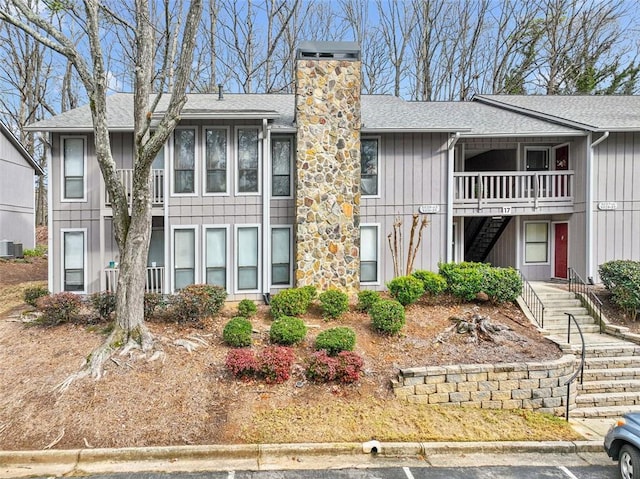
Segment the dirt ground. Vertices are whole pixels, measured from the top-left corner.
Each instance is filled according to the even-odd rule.
[[[220,317],[199,326],[151,321],[150,327],[165,354],[165,359],[149,362],[134,354],[108,361],[105,377],[98,381],[84,379],[76,382],[63,395],[54,391],[56,386],[80,368],[84,359],[105,337],[105,324],[38,327],[24,324],[18,308],[0,318],[0,450],[40,449],[45,448],[110,447],[232,443],[243,442],[242,429],[253,414],[295,403],[317,405],[368,397],[387,399],[392,397],[390,382],[402,367],[464,363],[488,363],[544,360],[559,357],[561,353],[555,344],[543,338],[516,307],[466,304],[440,298],[436,305],[424,300],[407,308],[407,324],[399,337],[385,337],[373,332],[368,315],[352,311],[337,321],[325,322],[315,306],[304,319],[310,330],[303,344],[294,348],[298,359],[291,379],[282,385],[267,385],[257,381],[244,382],[232,379],[223,366],[229,348],[222,343],[222,329],[227,320],[236,314],[236,305],[228,304]],[[357,337],[356,350],[365,360],[363,379],[354,385],[314,384],[305,381],[302,364],[313,348],[314,339],[321,330],[339,325],[354,328]],[[510,329],[503,339],[470,343],[468,336],[455,334],[440,343],[436,338],[451,326],[450,316],[468,316],[472,311]],[[46,264],[36,260],[32,263],[0,262],[0,289],[12,283],[46,279]],[[269,319],[266,306],[260,306],[258,316],[253,319],[255,349],[268,344]],[[202,345],[190,353],[175,342],[186,338]]]

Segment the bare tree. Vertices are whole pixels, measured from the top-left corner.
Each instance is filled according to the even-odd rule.
[[[151,230],[150,173],[151,163],[179,121],[179,116],[186,99],[185,93],[190,72],[197,28],[202,9],[201,0],[192,0],[186,14],[173,86],[166,108],[152,130],[151,120],[163,95],[152,95],[155,57],[153,27],[157,23],[150,13],[149,3],[141,0],[135,2],[133,23],[119,16],[95,0],[83,0],[82,10],[67,4],[54,12],[69,22],[79,22],[89,47],[89,57],[66,35],[22,0],[11,0],[12,9],[0,10],[0,18],[21,29],[46,46],[69,60],[86,89],[92,116],[96,157],[112,202],[114,234],[120,255],[120,269],[116,297],[116,321],[114,329],[103,345],[91,354],[84,368],[61,385],[63,390],[76,378],[90,374],[100,378],[104,361],[119,347],[140,347],[147,353],[153,349],[153,338],[144,321],[143,304],[146,265]],[[107,78],[101,41],[101,25],[106,14],[132,32],[136,40],[132,46],[135,60],[134,123],[134,163],[133,186],[135,192],[132,196],[130,213],[125,190],[117,175],[115,162],[112,156],[107,118]],[[167,64],[174,59],[166,59]]]

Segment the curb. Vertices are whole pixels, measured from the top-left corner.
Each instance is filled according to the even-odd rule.
[[[180,446],[105,449],[87,449],[32,451],[0,451],[0,478],[44,475],[95,474],[122,472],[152,472],[258,470],[327,468],[338,467],[362,467],[382,465],[392,459],[413,460],[430,463],[429,458],[436,456],[476,455],[533,454],[571,454],[603,452],[602,440],[589,441],[499,442],[452,442],[380,443],[373,441],[366,443],[321,443],[242,445]]]

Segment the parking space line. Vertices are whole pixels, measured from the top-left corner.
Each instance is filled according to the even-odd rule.
[[[572,473],[564,466],[559,466],[558,468],[566,474],[569,478],[574,479],[578,479],[577,476],[576,476]]]
[[[406,477],[407,475],[407,479],[414,479],[414,477],[411,472],[409,468],[407,467],[403,467],[403,472],[404,470]]]

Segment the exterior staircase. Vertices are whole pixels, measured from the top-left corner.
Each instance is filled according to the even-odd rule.
[[[467,218],[465,224],[465,261],[478,262],[484,262],[489,253],[510,221],[511,217],[507,216],[498,216],[496,217],[477,217]]]
[[[579,333],[572,321],[570,335],[567,333],[568,317],[565,313],[572,313],[580,325],[585,341],[585,362],[582,385],[578,380],[577,386],[576,407],[569,412],[572,418],[598,418],[617,417],[629,411],[640,411],[640,345],[606,334],[600,334],[600,326],[578,299],[575,294],[546,283],[532,283],[532,287],[544,305],[544,322],[542,332],[567,352],[573,352],[577,357],[576,365],[579,365],[582,344]]]

